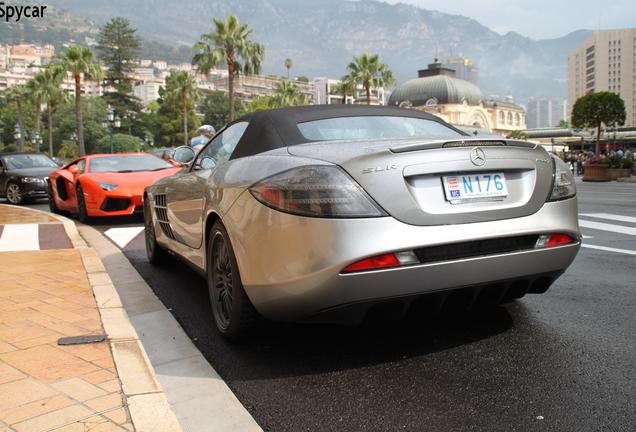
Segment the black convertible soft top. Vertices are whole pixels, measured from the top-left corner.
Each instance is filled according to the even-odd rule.
[[[467,134],[456,129],[439,118],[428,113],[411,109],[381,106],[342,104],[338,105],[312,105],[259,111],[243,116],[232,123],[248,121],[248,126],[232,154],[231,159],[245,157],[288,146],[311,142],[303,136],[297,126],[298,123],[329,118],[363,116],[392,116],[418,118],[438,122],[463,135]]]

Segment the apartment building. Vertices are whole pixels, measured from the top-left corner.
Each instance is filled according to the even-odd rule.
[[[625,103],[627,114],[625,126],[636,127],[636,28],[625,29],[603,30],[593,32],[583,43],[568,55],[568,98],[569,112],[577,99],[590,92],[609,91],[620,95]]]

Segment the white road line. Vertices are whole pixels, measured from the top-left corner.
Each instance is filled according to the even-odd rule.
[[[144,230],[143,226],[139,227],[132,227],[112,228],[105,231],[104,234],[110,238],[114,242],[122,249],[140,233]]]
[[[614,248],[601,246],[587,244],[583,243],[581,247],[600,250],[605,251],[619,253],[623,254],[634,255],[636,256],[636,251],[623,249]]]
[[[609,224],[584,220],[579,220],[579,225],[582,227],[598,230],[618,233],[636,236],[636,228],[629,227],[611,224]]]
[[[39,250],[39,231],[38,224],[8,224],[4,226],[0,240],[0,251],[4,252],[9,251],[16,251]]]
[[[580,216],[590,217],[602,219],[612,220],[631,223],[636,223],[636,217],[633,217],[613,214],[603,213],[592,213],[588,214],[580,214]]]

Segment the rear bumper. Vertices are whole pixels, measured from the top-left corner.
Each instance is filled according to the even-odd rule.
[[[310,319],[353,304],[366,304],[398,298],[415,298],[424,294],[450,291],[466,287],[484,287],[501,283],[507,286],[524,284],[529,292],[545,290],[573,261],[580,247],[579,242],[547,249],[533,249],[357,273],[340,274],[344,267],[363,258],[389,252],[408,250],[437,245],[511,236],[557,232],[567,233],[579,239],[576,199],[547,203],[535,214],[521,218],[456,225],[422,226],[407,225],[392,218],[346,219],[328,219],[306,218],[281,213],[262,205],[245,192],[223,218],[230,234],[246,293],[258,311],[269,319],[290,321]]]

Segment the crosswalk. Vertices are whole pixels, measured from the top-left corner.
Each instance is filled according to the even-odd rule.
[[[0,225],[0,252],[29,251],[72,248],[72,244],[66,233],[63,225],[58,223],[51,224],[12,224]]]
[[[607,233],[620,234],[630,240],[636,240],[636,217],[631,216],[607,213],[581,213],[579,216],[579,224],[584,234],[582,246],[584,248],[598,250],[620,254],[636,256],[636,250],[611,247],[597,244],[599,239],[594,239],[593,235],[594,231],[599,231]]]

